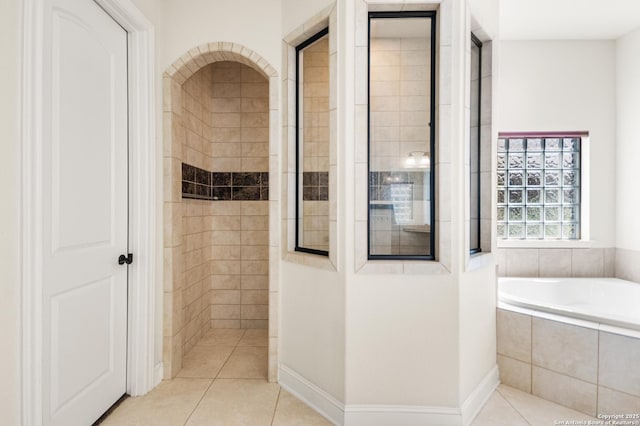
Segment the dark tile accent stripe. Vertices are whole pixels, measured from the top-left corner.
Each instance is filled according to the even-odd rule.
[[[328,172],[303,172],[303,201],[328,201]]]
[[[249,200],[256,201],[269,199],[269,183],[268,172],[211,172],[182,162],[182,198],[212,200],[212,201],[227,200]]]

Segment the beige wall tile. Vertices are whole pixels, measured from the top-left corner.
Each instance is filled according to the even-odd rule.
[[[209,278],[209,285],[211,290],[239,290],[241,287],[241,275],[211,275]]]
[[[210,251],[209,259],[214,260],[241,260],[241,246],[214,245],[209,247],[209,253]]]
[[[572,276],[577,277],[602,277],[604,273],[604,249],[597,248],[593,249],[574,249],[572,253]]]
[[[572,255],[572,249],[539,249],[539,277],[571,277],[572,271],[571,263]]]
[[[269,262],[266,260],[246,260],[242,259],[241,262],[241,269],[243,275],[268,275],[269,267]]]
[[[241,327],[241,320],[211,320],[211,328],[216,329],[240,329]]]
[[[254,319],[259,320],[264,320],[268,319],[268,305],[241,305],[241,315],[243,320],[250,320]]]
[[[598,415],[603,414],[617,414],[630,413],[640,414],[640,397],[631,395],[613,390],[599,385],[598,390]]]
[[[269,244],[269,235],[268,231],[245,231],[241,233],[241,244],[246,245],[260,245],[260,246]]]
[[[640,251],[638,251],[616,248],[615,257],[615,277],[635,282],[640,282]]]
[[[537,277],[539,272],[539,268],[538,249],[508,249],[506,252],[506,262],[507,266],[506,268],[508,276],[513,277]]]
[[[269,287],[269,277],[265,275],[241,275],[241,288],[244,290],[267,290]]]
[[[268,290],[244,290],[244,288],[241,292],[241,303],[244,305],[253,305],[251,304],[260,305],[267,305],[269,301],[269,297]]]
[[[239,305],[241,301],[241,292],[238,290],[211,290],[211,305]]]
[[[640,397],[640,368],[638,368],[640,361],[640,339],[636,339],[604,332],[600,332],[599,358],[600,362],[599,367],[599,385]]]
[[[604,266],[603,277],[615,277],[615,258],[616,248],[604,248]]]
[[[553,321],[533,317],[532,348],[532,364],[592,383],[597,383],[598,356],[598,331],[581,327],[569,325]]]
[[[240,311],[240,305],[225,305],[215,304],[210,306],[210,319],[213,320],[239,319],[241,318]]]
[[[250,230],[269,230],[269,216],[242,216],[241,223],[241,227],[243,231]]]
[[[241,322],[241,327],[245,329],[268,329],[268,319],[242,319]]]
[[[596,385],[589,383],[544,369],[539,367],[533,366],[532,375],[532,394],[560,404],[591,416],[596,416],[597,390]]]
[[[497,353],[503,355],[531,364],[531,331],[532,325],[530,316],[499,309],[497,311]]]
[[[500,376],[501,383],[510,386],[528,393],[531,393],[531,371],[532,367],[531,364],[527,363],[508,357],[502,355],[498,355],[497,360]]]

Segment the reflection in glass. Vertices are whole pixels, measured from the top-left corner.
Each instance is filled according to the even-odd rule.
[[[435,12],[370,12],[369,17],[370,30],[369,49],[369,124],[369,258],[433,259],[434,190],[433,186],[434,162],[432,157],[435,133],[433,91]]]
[[[296,116],[297,154],[297,197],[296,250],[316,254],[327,255],[329,248],[329,100],[329,42],[328,30],[325,29],[297,47],[297,112]]]

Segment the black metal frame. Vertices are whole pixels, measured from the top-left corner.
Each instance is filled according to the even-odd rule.
[[[314,35],[300,44],[295,48],[296,52],[295,77],[296,78],[295,85],[296,88],[295,93],[296,98],[295,105],[295,129],[296,147],[295,154],[296,158],[295,165],[295,200],[296,209],[295,220],[295,251],[325,256],[329,255],[328,251],[302,247],[299,244],[299,234],[300,200],[300,181],[301,177],[300,162],[300,144],[299,119],[300,96],[299,89],[300,83],[299,79],[300,75],[299,65],[300,65],[299,57],[302,50],[328,34],[330,29],[327,27]]]
[[[477,116],[478,120],[477,141],[477,166],[478,170],[477,183],[478,190],[477,195],[478,222],[476,227],[478,247],[470,247],[470,254],[475,254],[482,251],[481,244],[481,148],[482,144],[481,135],[481,118],[482,84],[482,53],[483,43],[471,32],[471,40],[478,49],[479,60],[478,69],[479,76],[478,81],[478,107]],[[473,159],[470,157],[470,164]],[[474,200],[470,199],[471,204]],[[472,179],[470,172],[470,180]]]
[[[402,11],[400,12],[369,12],[368,17],[367,56],[368,64],[367,71],[368,113],[367,122],[368,126],[367,145],[368,154],[367,169],[367,198],[368,202],[367,209],[367,252],[368,260],[436,260],[435,238],[436,230],[435,224],[436,184],[436,176],[435,172],[436,166],[436,149],[435,145],[436,125],[435,115],[436,111],[436,46],[437,28],[436,11]],[[371,195],[369,189],[371,160],[371,112],[370,108],[371,86],[370,76],[371,38],[371,19],[392,18],[398,19],[409,18],[429,18],[431,22],[430,59],[430,114],[429,121],[431,166],[430,171],[430,251],[430,255],[379,255],[371,254]]]

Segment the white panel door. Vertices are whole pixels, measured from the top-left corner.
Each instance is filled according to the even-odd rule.
[[[44,17],[45,45],[44,79],[43,190],[44,195],[43,236],[43,360],[43,424],[48,425],[90,425],[126,392],[127,318],[127,266],[118,264],[118,256],[127,252],[128,218],[127,33],[92,0],[47,0]]]

